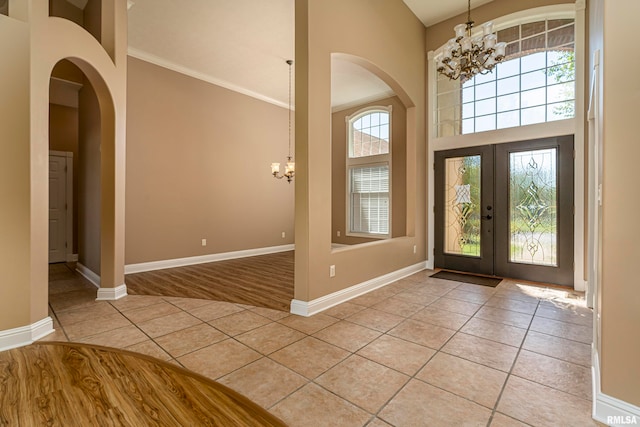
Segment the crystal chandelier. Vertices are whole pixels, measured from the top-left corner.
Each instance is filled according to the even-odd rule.
[[[295,163],[291,155],[291,118],[292,110],[291,106],[292,68],[293,60],[287,60],[286,62],[289,66],[289,102],[288,106],[289,120],[289,148],[285,170],[284,174],[280,176],[280,163],[271,163],[271,169],[272,175],[277,179],[282,179],[286,177],[289,184],[292,180],[295,173]]]
[[[472,37],[472,30],[474,22],[471,18],[471,0],[469,0],[467,22],[463,24],[459,24],[454,27],[456,39],[450,39],[443,49],[443,55],[437,62],[437,71],[453,80],[460,78],[463,82],[478,74],[485,74],[492,71],[496,64],[504,60],[505,56],[506,43],[497,41],[497,37],[493,32],[493,25],[490,21],[482,25],[483,34]]]

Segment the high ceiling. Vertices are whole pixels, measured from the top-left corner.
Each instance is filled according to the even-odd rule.
[[[468,3],[466,0],[402,0],[427,27],[435,24],[467,11]],[[472,9],[494,0],[471,0],[471,7]]]
[[[134,56],[281,106],[286,106],[288,97],[288,70],[287,59],[294,59],[294,0],[129,0],[129,53]],[[332,65],[333,72],[332,87],[334,108],[343,105],[351,104],[360,99],[369,99],[388,94],[390,89],[374,76],[357,66],[343,61]],[[427,26],[465,11],[468,3],[464,0],[403,0],[421,20]],[[472,6],[483,4],[492,0],[473,0]]]

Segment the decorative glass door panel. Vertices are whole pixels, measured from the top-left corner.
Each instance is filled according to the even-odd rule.
[[[519,279],[573,286],[573,226],[573,170],[573,135],[495,145],[496,194],[500,195],[496,200],[505,202],[496,203],[496,240],[494,266],[496,275]]]
[[[557,266],[557,193],[557,148],[549,148],[532,151],[515,152],[509,153],[509,198],[510,262],[538,265]]]
[[[479,272],[485,274],[492,274],[493,270],[492,252],[493,248],[493,226],[492,222],[493,186],[484,184],[493,182],[493,146],[485,146],[436,152],[435,184],[437,189],[435,195],[436,208],[435,217],[436,224],[435,233],[436,250],[435,255],[436,266],[454,270]]]
[[[573,135],[435,152],[435,242],[434,265],[439,268],[573,286]]]
[[[445,253],[452,254],[479,257],[481,241],[480,225],[481,217],[480,213],[481,203],[481,155],[457,157],[445,159],[445,230],[444,237]]]

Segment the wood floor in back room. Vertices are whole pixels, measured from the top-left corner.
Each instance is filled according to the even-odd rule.
[[[289,311],[291,301],[294,296],[294,251],[285,252],[168,269],[126,275],[127,292],[131,295],[148,295],[205,299],[238,303],[284,311]]]

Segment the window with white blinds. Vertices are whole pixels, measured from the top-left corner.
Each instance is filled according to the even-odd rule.
[[[355,233],[389,235],[389,164],[371,166],[359,166],[351,167],[349,171],[351,216],[350,221],[350,232]]]
[[[365,237],[384,238],[390,237],[391,201],[391,106],[387,107],[369,107],[359,111],[347,118],[348,123],[347,178],[347,213],[348,235]]]

